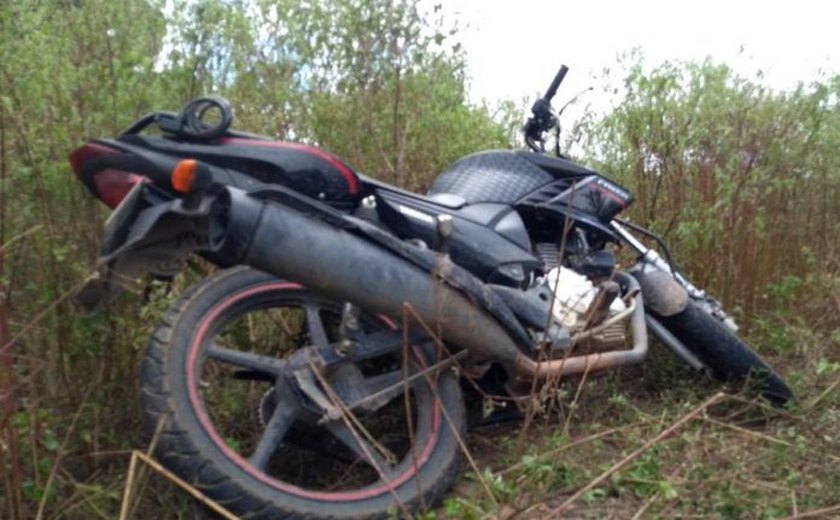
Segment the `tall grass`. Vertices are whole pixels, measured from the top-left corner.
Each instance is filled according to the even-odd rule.
[[[697,282],[745,315],[797,306],[808,320],[835,316],[831,295],[837,291],[840,268],[840,157],[836,152],[840,138],[840,75],[778,93],[759,83],[740,77],[723,64],[706,63],[664,64],[646,73],[638,63],[631,67],[625,82],[625,95],[620,105],[603,120],[587,127],[590,154],[600,170],[630,187],[638,199],[630,213],[635,222],[652,227],[671,243],[677,260]],[[836,326],[836,320],[822,326]]]
[[[291,0],[247,10],[244,1],[176,2],[175,12],[162,10],[162,1],[110,2],[102,0],[28,2],[0,2],[0,395],[0,516],[16,520],[33,516],[43,502],[45,512],[83,518],[112,518],[119,505],[114,478],[125,466],[124,450],[142,445],[137,408],[136,368],[142,345],[172,295],[164,288],[133,292],[95,316],[82,315],[67,299],[84,279],[96,254],[105,208],[87,195],[70,172],[65,155],[85,139],[113,136],[142,114],[154,109],[175,109],[193,95],[213,92],[228,95],[238,111],[240,129],[315,142],[345,157],[368,173],[421,190],[444,165],[469,151],[510,145],[511,122],[495,123],[487,108],[465,104],[464,56],[447,45],[445,26],[423,25],[414,2],[318,2],[310,13]],[[814,343],[799,343],[790,326],[829,334],[838,328],[840,185],[840,78],[832,78],[782,94],[738,77],[721,65],[703,64],[665,65],[646,75],[634,67],[626,79],[626,100],[602,122],[586,127],[592,158],[601,170],[634,190],[638,200],[631,217],[665,235],[688,274],[748,318],[765,338],[774,336],[789,356]],[[822,350],[814,361],[828,375],[839,360]],[[273,9],[284,9],[284,27]]]

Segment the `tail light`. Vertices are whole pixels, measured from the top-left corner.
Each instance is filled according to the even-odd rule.
[[[116,208],[131,189],[136,184],[143,178],[141,176],[131,172],[111,169],[105,169],[94,174],[93,181],[96,188],[97,196],[107,205],[112,208]]]
[[[121,152],[97,143],[88,143],[70,153],[68,159],[77,178],[91,190],[93,194],[113,209],[117,207],[133,186],[139,182],[143,177],[135,173],[110,167],[94,168],[95,161],[111,156],[122,155]],[[89,164],[91,168],[86,168]]]

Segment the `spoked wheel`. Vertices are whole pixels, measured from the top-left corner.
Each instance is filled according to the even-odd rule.
[[[342,308],[335,302],[314,296],[301,287],[252,270],[237,268],[221,273],[193,287],[171,309],[149,344],[142,368],[143,406],[150,428],[165,421],[156,452],[164,463],[214,499],[243,518],[371,518],[431,506],[453,482],[459,466],[457,435],[463,433],[465,423],[462,398],[456,375],[450,370],[419,374],[435,363],[435,356],[427,349],[412,346],[404,362],[401,348],[357,359],[349,352],[348,361],[320,369],[307,346],[338,343]],[[365,336],[397,328],[387,317],[362,314],[359,321]]]

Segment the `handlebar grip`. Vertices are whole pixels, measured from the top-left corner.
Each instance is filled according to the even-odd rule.
[[[550,102],[555,95],[565,76],[569,69],[566,65],[561,65],[559,70],[551,84],[548,89],[543,99]]]

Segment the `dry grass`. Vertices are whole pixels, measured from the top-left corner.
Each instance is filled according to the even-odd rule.
[[[840,488],[840,370],[821,370],[820,356],[787,361],[783,370],[795,386],[799,400],[784,411],[731,393],[719,398],[713,381],[692,375],[661,354],[643,368],[610,374],[587,382],[575,410],[557,410],[544,416],[528,435],[528,448],[523,454],[517,451],[518,430],[491,428],[486,432],[498,450],[487,450],[480,430],[473,433],[473,445],[478,446],[485,480],[493,483],[499,506],[495,508],[464,483],[436,514],[443,518],[805,518],[840,518],[836,490]],[[559,390],[567,396],[575,395],[578,383],[567,380]],[[813,353],[831,354],[832,344],[811,345]]]

